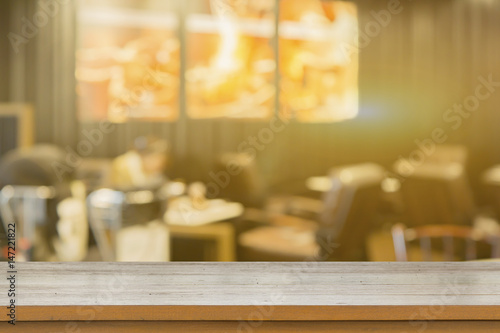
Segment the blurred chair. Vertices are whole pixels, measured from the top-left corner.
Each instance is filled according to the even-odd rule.
[[[53,145],[36,145],[29,148],[13,150],[3,156],[0,162],[0,189],[2,189],[2,202],[1,213],[4,225],[12,222],[8,222],[16,219],[19,239],[23,243],[26,251],[26,260],[49,260],[55,252],[52,243],[53,238],[57,236],[56,224],[58,219],[57,212],[58,203],[71,195],[70,184],[73,174],[73,169],[67,166],[66,159],[68,153]]]
[[[491,258],[500,258],[500,235],[491,236],[479,232],[473,228],[468,226],[448,225],[430,225],[420,226],[413,228],[407,228],[401,224],[396,224],[392,229],[393,242],[397,261],[407,261],[411,258],[418,257],[424,261],[440,261],[473,260],[477,259],[478,243],[491,247]],[[411,247],[412,244],[416,244],[416,247]],[[419,252],[420,249],[421,256],[418,256]]]
[[[237,235],[257,227],[269,226],[272,222],[272,216],[279,215],[293,215],[307,219],[316,219],[323,206],[321,200],[314,199],[300,196],[270,194],[269,188],[265,184],[265,182],[255,163],[255,159],[248,155],[243,153],[225,153],[220,156],[215,165],[215,171],[212,175],[212,183],[217,183],[219,191],[218,190],[217,197],[226,199],[243,204],[245,208],[243,215],[236,221],[236,233]]]
[[[115,261],[115,254],[116,234],[122,225],[122,207],[124,199],[124,194],[121,192],[108,189],[102,189],[92,192],[87,198],[89,222],[100,253],[104,261]]]
[[[317,239],[323,243],[336,242],[338,246],[334,253],[330,256],[328,260],[366,260],[366,254],[365,243],[375,217],[382,190],[381,184],[385,177],[385,170],[376,164],[366,163],[333,170],[332,175],[337,184],[325,195],[325,207],[320,217],[320,228]]]
[[[471,225],[476,212],[476,207],[473,198],[472,192],[465,173],[465,169],[463,165],[459,163],[427,163],[415,168],[411,174],[405,178],[401,185],[401,192],[406,212],[412,226],[431,224],[466,224]]]
[[[15,231],[17,243],[17,261],[47,260],[51,259],[53,252],[51,240],[56,235],[52,233],[47,223],[47,218],[48,202],[52,200],[56,197],[56,192],[53,187],[41,186],[19,186],[5,185],[0,192],[0,215],[5,231],[10,229]],[[8,227],[13,224],[13,228]]]
[[[274,216],[271,222],[272,226],[253,229],[241,234],[239,238],[243,260],[281,260],[286,261],[307,260],[362,260],[366,259],[365,241],[370,229],[380,197],[381,183],[385,175],[384,169],[376,164],[367,163],[342,167],[334,169],[331,174],[332,180],[332,187],[324,196],[322,210],[315,221],[282,215]]]
[[[109,189],[102,189],[92,192],[87,199],[90,225],[103,261],[169,261],[169,239],[168,228],[162,220],[164,209],[162,203],[166,200],[153,190],[120,191]]]

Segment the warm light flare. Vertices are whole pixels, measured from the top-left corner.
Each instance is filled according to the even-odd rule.
[[[209,1],[211,15],[193,14],[189,19],[188,26],[193,34],[193,48],[199,52],[193,52],[186,74],[189,115],[194,118],[215,118],[220,117],[243,118],[265,118],[272,114],[274,105],[275,89],[274,84],[276,65],[270,39],[273,34],[273,17],[272,6],[263,10],[262,5],[256,2],[227,0],[203,0]],[[199,34],[210,34],[208,38]]]
[[[212,60],[212,66],[219,70],[227,72],[233,72],[239,70],[242,65],[241,61],[238,61],[237,54],[236,54],[240,40],[240,36],[235,23],[231,18],[222,18],[219,22],[220,43],[218,51]]]

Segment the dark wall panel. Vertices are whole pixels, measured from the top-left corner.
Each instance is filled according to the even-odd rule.
[[[0,1],[0,31],[4,37],[0,38],[0,102],[8,101],[9,91],[9,51],[10,47],[8,38],[7,38],[9,30],[9,14],[10,10],[8,1]]]

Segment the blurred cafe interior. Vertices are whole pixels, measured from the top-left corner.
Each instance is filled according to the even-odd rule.
[[[0,2],[0,243],[2,260],[9,260],[8,240],[16,240],[16,261],[446,261],[493,260],[500,255],[500,0],[255,0],[8,0]]]

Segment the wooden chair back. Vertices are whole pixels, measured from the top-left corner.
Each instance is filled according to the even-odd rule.
[[[408,249],[410,244],[418,243],[422,254],[423,261],[433,261],[433,242],[436,245],[441,244],[439,250],[442,251],[444,260],[449,261],[455,261],[458,248],[455,243],[456,238],[465,242],[465,255],[462,257],[466,260],[473,260],[477,259],[477,245],[479,242],[486,243],[491,247],[491,258],[500,258],[500,235],[496,236],[485,235],[481,234],[469,226],[453,225],[430,225],[420,226],[413,228],[407,228],[402,224],[396,224],[392,229],[392,234],[395,252],[397,261],[408,261],[409,253]],[[439,239],[442,243],[435,243]]]

